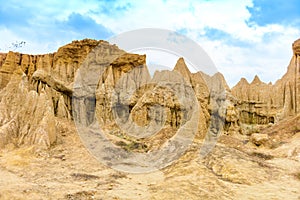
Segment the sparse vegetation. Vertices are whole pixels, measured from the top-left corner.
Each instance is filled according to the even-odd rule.
[[[284,144],[286,143],[281,141],[275,141],[277,142],[272,142],[270,147],[271,149],[275,149],[279,147]]]
[[[72,177],[75,179],[80,180],[82,180],[86,181],[92,179],[98,179],[99,177],[100,176],[90,175],[92,174],[77,173],[72,173],[71,176]]]
[[[81,192],[77,192],[73,194],[68,194],[64,197],[68,200],[86,199],[88,200],[90,199],[94,199],[95,191],[79,191]]]
[[[300,179],[300,172],[299,172],[295,174],[296,177],[299,181]]]
[[[124,173],[120,172],[113,174],[109,177],[111,177],[115,179],[125,178],[128,176]]]
[[[269,160],[274,158],[274,156],[266,154],[259,152],[253,152],[252,155],[263,159],[265,160]]]
[[[118,141],[117,143],[116,141],[116,145],[120,146],[122,148],[127,151],[133,151],[144,152],[148,151],[148,146],[146,144],[134,141],[129,141],[131,142],[126,143],[122,141]]]

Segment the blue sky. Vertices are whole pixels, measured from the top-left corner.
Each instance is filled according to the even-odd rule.
[[[56,51],[58,47],[74,40],[86,38],[105,39],[123,32],[141,28],[164,28],[176,31],[185,35],[200,44],[209,55],[215,63],[219,71],[224,74],[231,87],[242,77],[246,77],[250,82],[257,73],[264,82],[274,81],[281,77],[284,73],[292,55],[291,45],[294,40],[300,38],[300,0],[294,0],[184,0],[163,0],[141,1],[115,0],[106,1],[98,0],[79,0],[67,1],[55,0],[33,1],[22,1],[16,0],[6,1],[0,0],[0,51],[13,50],[11,44],[17,41],[26,41],[26,45],[17,50],[26,53],[43,53]]]

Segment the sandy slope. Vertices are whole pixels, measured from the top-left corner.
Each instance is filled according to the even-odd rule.
[[[74,125],[67,121],[60,121],[58,125],[60,132],[59,142],[49,150],[37,150],[31,147],[18,149],[8,148],[0,152],[0,199],[300,199],[300,177],[296,177],[300,172],[300,162],[299,155],[289,155],[290,150],[300,146],[300,131],[285,141],[285,144],[275,149],[259,148],[248,144],[243,147],[219,143],[212,153],[203,160],[198,157],[201,144],[195,143],[183,157],[165,169],[147,174],[130,174],[116,171],[103,165],[93,158],[84,147],[76,133]],[[273,155],[270,157],[265,157],[261,155]],[[252,154],[254,151],[262,154]]]

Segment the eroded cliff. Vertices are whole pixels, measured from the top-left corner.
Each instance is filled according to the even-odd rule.
[[[249,84],[243,77],[238,84],[232,88],[232,94],[239,99],[239,103],[237,106],[241,114],[240,120],[244,123],[251,124],[264,124],[273,123],[277,121],[281,120],[289,116],[293,116],[300,112],[299,108],[300,104],[299,92],[300,84],[300,62],[299,53],[300,41],[298,40],[292,44],[293,50],[293,55],[287,70],[286,74],[274,84],[268,83],[270,84],[263,83],[256,75],[253,81]]]
[[[29,144],[43,143],[46,148],[55,142],[55,123],[45,123],[45,121],[61,118],[73,119],[74,115],[84,124],[91,124],[97,119],[103,126],[120,129],[117,133],[136,130],[152,132],[155,130],[164,133],[168,130],[175,133],[178,128],[191,118],[189,105],[195,104],[194,100],[182,97],[195,96],[199,117],[197,138],[203,139],[208,131],[212,136],[222,133],[242,133],[242,124],[254,124],[265,125],[276,122],[286,117],[299,113],[300,83],[300,44],[299,39],[293,43],[293,55],[286,74],[273,85],[264,83],[256,76],[250,84],[243,77],[240,82],[230,90],[222,74],[217,73],[211,77],[202,72],[191,73],[182,57],[178,60],[173,71],[166,71],[156,72],[152,78],[147,68],[145,55],[130,54],[107,42],[86,39],[79,41],[75,41],[60,48],[54,53],[43,55],[30,55],[13,52],[0,54],[0,102],[1,116],[0,120],[1,134],[1,147],[11,143],[18,146],[24,143]],[[38,136],[35,130],[42,127],[44,133]],[[29,117],[33,119],[27,123],[23,120]],[[25,103],[33,101],[28,108]],[[77,99],[76,103],[72,105],[72,100]],[[76,93],[77,89],[81,89],[80,93]],[[155,139],[164,137],[160,136]]]

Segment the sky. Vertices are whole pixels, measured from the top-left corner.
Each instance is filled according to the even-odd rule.
[[[101,39],[105,40],[124,32],[142,28],[161,28],[175,31],[190,38],[199,44],[207,53],[216,65],[218,71],[222,73],[230,86],[234,86],[239,81],[241,77],[245,77],[250,83],[256,74],[265,82],[274,82],[285,73],[292,55],[292,43],[300,37],[300,0],[294,0],[183,0],[146,0],[142,1],[126,0],[78,0],[68,1],[54,0],[28,1],[14,0],[0,0],[0,52],[6,52],[10,50],[33,54],[47,53],[56,51],[59,47],[72,41],[86,38]],[[27,42],[19,47],[13,45],[22,41]]]

